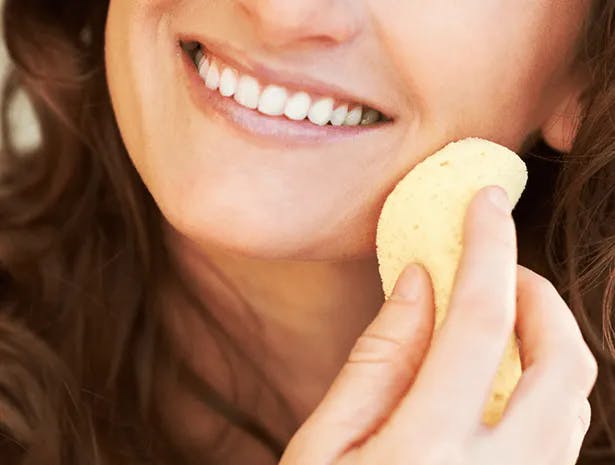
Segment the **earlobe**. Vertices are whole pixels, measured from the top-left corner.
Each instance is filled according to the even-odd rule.
[[[583,89],[583,85],[574,85],[560,100],[540,129],[542,137],[547,144],[554,149],[560,152],[566,153],[570,152],[579,126],[582,112],[581,95]]]

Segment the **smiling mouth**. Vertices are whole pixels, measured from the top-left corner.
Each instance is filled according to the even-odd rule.
[[[317,95],[306,90],[289,88],[275,83],[267,83],[248,73],[239,70],[211,52],[201,43],[194,41],[181,41],[180,46],[195,67],[205,87],[211,91],[217,92],[223,97],[233,100],[243,107],[270,117],[281,117],[292,121],[309,123],[318,126],[359,127],[380,125],[393,121],[379,111],[361,103],[347,101],[333,96]]]

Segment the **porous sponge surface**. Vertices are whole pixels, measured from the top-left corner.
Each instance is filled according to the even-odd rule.
[[[430,273],[433,285],[436,310],[436,333],[445,318],[456,272],[462,250],[463,226],[466,210],[474,195],[482,188],[489,185],[499,185],[507,191],[510,201],[514,206],[518,201],[527,183],[527,169],[525,163],[515,152],[494,142],[477,138],[467,138],[447,145],[415,166],[396,186],[387,198],[382,209],[377,227],[376,244],[379,267],[385,298],[389,298],[398,276],[408,263],[415,262],[424,266]],[[487,403],[483,420],[488,424],[497,423],[521,374],[521,366],[516,338],[512,335],[495,380],[491,397]]]

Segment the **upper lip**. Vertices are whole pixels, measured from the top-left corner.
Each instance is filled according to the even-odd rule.
[[[301,89],[318,96],[331,97],[343,102],[368,106],[382,113],[386,118],[395,119],[391,111],[381,108],[378,102],[371,102],[361,97],[349,93],[341,87],[324,82],[306,75],[287,70],[274,69],[255,61],[238,49],[227,43],[222,43],[210,38],[194,35],[179,38],[181,42],[197,42],[213,55],[242,72],[258,78],[264,82],[283,86],[292,89]]]

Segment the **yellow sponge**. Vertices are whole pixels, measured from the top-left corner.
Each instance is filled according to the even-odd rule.
[[[436,332],[445,317],[457,267],[461,256],[464,218],[468,205],[475,194],[483,187],[490,185],[499,185],[505,189],[513,205],[517,203],[527,183],[527,170],[525,164],[516,153],[496,143],[478,138],[467,138],[447,145],[415,166],[397,185],[385,201],[377,227],[376,243],[379,266],[385,297],[388,299],[399,275],[408,263],[415,262],[424,266],[430,273],[434,290],[436,313]],[[511,394],[521,375],[521,366],[517,342],[513,333],[493,384],[492,393],[487,403],[483,417],[485,423],[492,425],[499,421]]]

